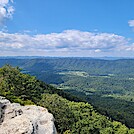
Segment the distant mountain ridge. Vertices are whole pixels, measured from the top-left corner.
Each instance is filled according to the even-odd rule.
[[[134,57],[105,57],[107,56],[101,57],[58,57],[44,56],[0,56],[0,59],[49,59],[56,58],[54,59],[61,58],[73,58],[78,59],[76,58],[83,59],[96,59],[111,60],[126,59],[134,59]]]

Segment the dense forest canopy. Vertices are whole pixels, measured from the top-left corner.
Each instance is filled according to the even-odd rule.
[[[67,134],[77,134],[75,133],[85,134],[89,133],[94,134],[99,134],[97,133],[104,134],[112,133],[119,134],[119,133],[126,134],[130,134],[134,133],[134,129],[129,129],[124,125],[123,125],[119,122],[115,121],[111,121],[111,119],[96,112],[94,108],[89,104],[84,102],[78,102],[70,101],[73,99],[76,101],[75,97],[63,92],[62,90],[55,89],[55,88],[44,83],[36,79],[36,77],[21,73],[19,68],[17,67],[14,68],[9,65],[6,65],[0,69],[0,95],[5,96],[13,102],[18,102],[24,105],[29,104],[34,104],[42,106],[47,107],[49,111],[53,114],[55,118],[55,122],[58,132],[62,134],[62,133]],[[77,99],[77,101],[81,101],[78,98]],[[62,97],[64,96],[65,98]]]

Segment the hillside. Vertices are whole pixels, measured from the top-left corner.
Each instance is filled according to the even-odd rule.
[[[107,116],[114,120],[120,121],[128,127],[130,128],[134,128],[134,113],[133,115],[134,107],[134,70],[133,65],[134,67],[134,59],[126,59],[106,60],[102,59],[84,58],[59,58],[45,57],[47,58],[39,57],[9,57],[5,58],[0,58],[0,64],[1,68],[4,64],[10,64],[13,66],[18,66],[22,68],[21,72],[35,76],[39,79],[49,84],[51,84],[55,87],[62,90],[67,93],[76,96],[82,100],[91,104],[102,114]]]
[[[133,134],[134,130],[132,129],[128,129],[124,124],[123,126],[121,122],[113,121],[109,118],[100,114],[89,104],[84,102],[79,102],[81,101],[77,98],[54,88],[36,79],[36,77],[21,73],[19,68],[18,67],[14,68],[9,65],[6,65],[0,69],[0,95],[5,96],[13,102],[18,102],[24,105],[29,104],[34,104],[46,107],[53,114],[55,118],[55,124],[57,129],[59,133],[63,134],[78,134],[76,133],[85,134],[89,133],[94,134],[99,134],[97,133],[104,134],[112,133],[119,134],[119,133],[126,134]]]
[[[88,58],[54,58],[28,57],[30,58],[24,57],[10,57],[6,58],[0,58],[0,66],[6,64],[10,64],[13,66],[18,66],[22,68],[21,72],[35,76],[39,79],[49,84],[51,84],[57,88],[62,90],[67,93],[71,94],[72,96],[76,96],[82,100],[91,104],[102,114],[107,116],[114,120],[120,121],[121,122],[130,128],[134,128],[134,113],[133,115],[134,107],[134,91],[133,93],[134,86],[133,82],[134,78],[134,59],[126,59],[108,60]]]

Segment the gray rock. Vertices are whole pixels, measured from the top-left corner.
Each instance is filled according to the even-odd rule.
[[[56,129],[54,124],[54,120],[53,115],[49,113],[47,109],[42,107],[33,105],[25,106],[21,106],[20,104],[14,103],[9,103],[11,102],[2,97],[0,97],[0,113],[1,119],[0,130],[0,134],[57,134]]]

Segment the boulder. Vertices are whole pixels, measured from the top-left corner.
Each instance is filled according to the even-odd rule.
[[[20,104],[16,103],[9,103],[11,102],[3,97],[0,97],[0,114],[1,118],[0,123],[0,134],[57,134],[56,129],[54,123],[54,118],[52,114],[48,112],[49,111],[45,108],[38,106],[33,105],[25,106],[21,106]]]

